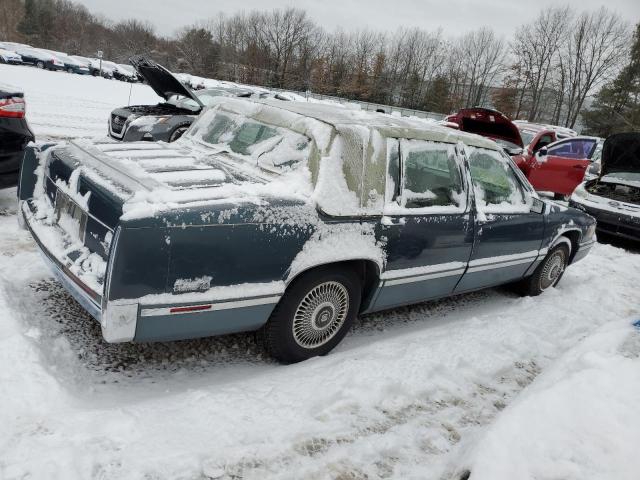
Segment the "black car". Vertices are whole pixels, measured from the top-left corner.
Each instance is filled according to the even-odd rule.
[[[23,63],[35,66],[38,68],[55,71],[65,70],[65,66],[63,62],[54,55],[42,50],[25,47],[15,47],[14,51],[22,57]]]
[[[248,97],[252,95],[251,91],[235,88],[225,89],[221,88],[201,90],[194,92],[178,80],[172,73],[162,66],[144,56],[131,57],[130,61],[136,71],[156,93],[167,101],[154,105],[137,105],[118,108],[112,111],[109,120],[109,134],[112,138],[128,142],[133,141],[160,141],[171,142],[177,140],[188,128],[204,108],[216,97],[223,96]]]
[[[640,133],[621,133],[610,136],[606,139],[602,148],[601,159],[601,171],[598,178],[586,181],[575,189],[570,201],[570,206],[583,210],[597,219],[597,232],[634,240],[640,240]]]
[[[25,118],[25,103],[23,93],[12,87],[0,83],[0,188],[12,187],[17,185],[20,166],[26,145],[35,138]]]

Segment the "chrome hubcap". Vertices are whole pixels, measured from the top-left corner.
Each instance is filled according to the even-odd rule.
[[[294,339],[299,346],[308,349],[320,347],[330,341],[340,329],[346,318],[349,305],[349,295],[347,290],[341,283],[330,281],[316,286],[304,296],[295,312],[292,327]]]
[[[547,260],[543,269],[540,282],[541,289],[546,289],[554,285],[564,271],[565,263],[565,254],[563,250],[558,250]]]

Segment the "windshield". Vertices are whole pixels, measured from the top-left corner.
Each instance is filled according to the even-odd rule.
[[[520,133],[523,141],[523,145],[528,145],[532,142],[535,137],[537,133],[538,132],[534,132],[526,130],[520,130]]]
[[[232,153],[234,157],[267,170],[281,173],[294,168],[308,158],[311,148],[311,143],[308,137],[288,129],[265,124],[252,119],[228,112],[221,112],[214,109],[203,114],[193,125],[186,135],[204,144],[215,146]]]

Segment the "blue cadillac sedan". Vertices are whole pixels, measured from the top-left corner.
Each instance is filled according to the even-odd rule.
[[[537,295],[559,283],[566,267],[585,257],[594,243],[595,219],[582,212],[540,199],[503,150],[492,141],[424,121],[319,104],[221,98],[198,118],[181,139],[173,143],[130,143],[78,141],[29,149],[22,167],[19,191],[21,217],[58,279],[100,324],[107,342],[175,340],[259,329],[266,348],[278,361],[289,363],[328,353],[343,339],[357,315],[513,282],[527,295]]]

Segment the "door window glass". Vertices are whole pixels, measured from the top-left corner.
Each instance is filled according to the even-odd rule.
[[[508,160],[499,152],[481,148],[467,148],[470,152],[469,159],[470,171],[478,209],[485,211],[514,211],[514,207],[518,211],[527,209],[527,200],[524,192]]]
[[[590,139],[575,139],[573,140],[565,141],[549,148],[548,155],[551,155],[571,159],[585,159],[589,158],[596,142]]]
[[[404,140],[401,142],[402,150],[401,158],[403,177],[402,182],[401,205],[406,208],[413,209],[450,206],[464,207],[464,201],[462,177],[459,165],[456,159],[455,146],[450,144],[415,140]]]

